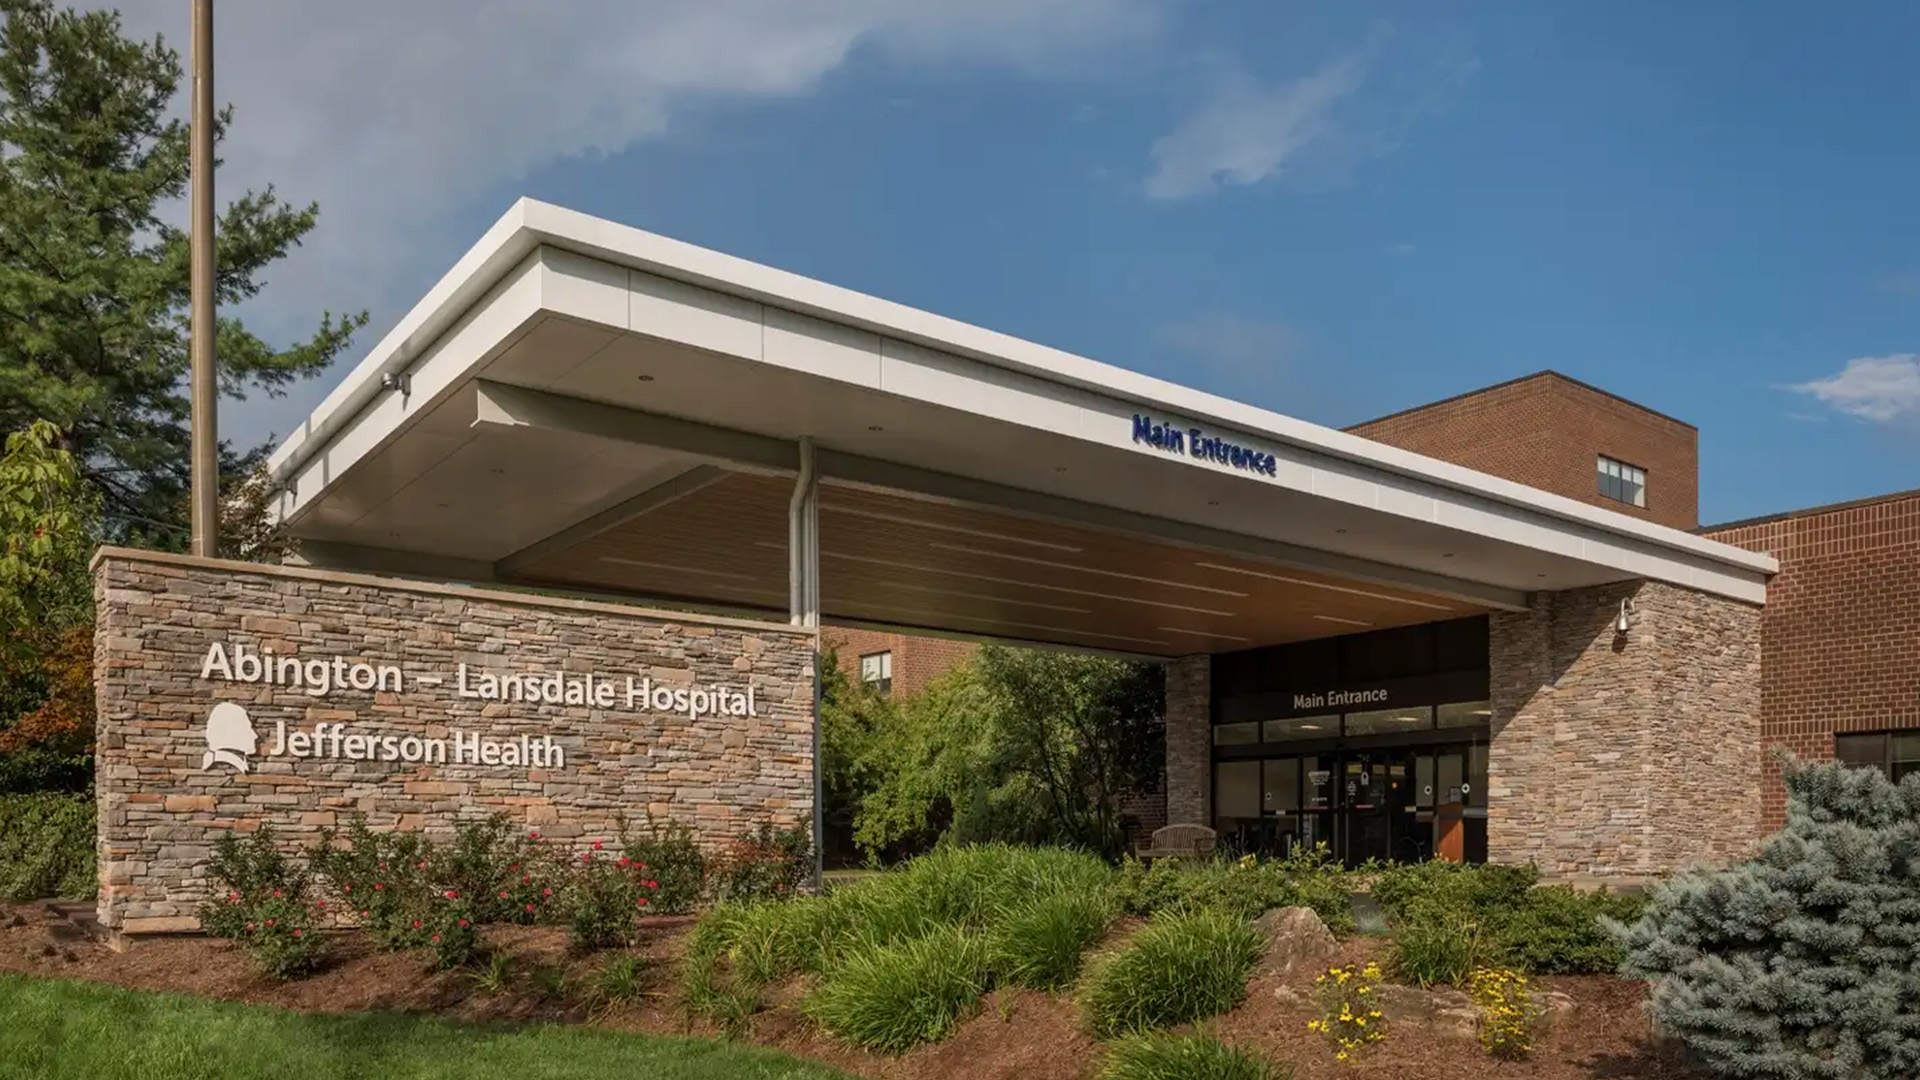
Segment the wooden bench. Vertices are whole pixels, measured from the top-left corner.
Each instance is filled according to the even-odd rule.
[[[1217,844],[1217,833],[1212,829],[1198,824],[1173,824],[1154,831],[1148,844],[1135,850],[1138,857],[1147,862],[1157,858],[1204,858],[1212,854]]]

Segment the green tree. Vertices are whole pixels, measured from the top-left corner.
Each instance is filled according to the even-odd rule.
[[[1777,1080],[1891,1080],[1920,1075],[1920,775],[1895,785],[1878,771],[1827,763],[1787,768],[1788,822],[1747,861],[1723,870],[1683,875],[1656,890],[1642,920],[1622,931],[1627,951],[1624,974],[1653,980],[1652,1007],[1657,1019],[1722,1075]]]
[[[92,586],[87,562],[95,543],[97,501],[72,455],[58,447],[59,434],[52,424],[40,422],[8,437],[0,464],[0,756],[0,791],[84,787],[93,723],[91,672]]]
[[[188,193],[189,125],[169,113],[183,76],[178,54],[163,42],[127,39],[116,12],[56,9],[52,0],[0,0],[0,289],[0,431],[24,431],[33,420],[51,420],[88,481],[100,492],[108,535],[175,547],[185,543],[190,449],[187,396],[189,271],[187,234],[161,216]],[[288,206],[271,189],[246,192],[223,209],[217,227],[217,296],[226,311],[261,292],[264,270],[289,252],[317,223],[317,205]],[[310,339],[276,350],[230,315],[219,320],[216,337],[221,392],[236,400],[255,390],[277,396],[293,381],[321,373],[367,319],[364,312],[337,320],[328,312]],[[262,456],[222,446],[224,474],[245,476]],[[231,108],[220,111],[215,138],[225,135]]]
[[[1119,854],[1126,843],[1119,800],[1157,784],[1163,755],[1164,671],[1158,666],[1059,652],[986,646],[973,659],[900,706],[890,727],[871,740],[865,773],[876,780],[857,811],[856,839],[870,851],[938,837],[963,842],[994,840],[1068,844],[1111,855]]]

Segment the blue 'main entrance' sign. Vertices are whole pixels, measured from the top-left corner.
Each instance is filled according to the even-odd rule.
[[[1157,423],[1149,415],[1135,414],[1133,418],[1133,440],[1162,450],[1215,461],[1234,468],[1270,476],[1277,475],[1277,462],[1273,455],[1241,446],[1207,434],[1197,427],[1182,429],[1171,424]]]

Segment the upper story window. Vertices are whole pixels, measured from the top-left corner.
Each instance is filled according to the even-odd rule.
[[[883,695],[890,694],[892,683],[892,655],[890,651],[861,656],[860,661],[860,675],[861,681]]]
[[[1642,508],[1646,507],[1646,470],[1603,456],[1597,458],[1599,491],[1602,496]]]

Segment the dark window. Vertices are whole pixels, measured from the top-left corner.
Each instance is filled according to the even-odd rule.
[[[1602,496],[1643,509],[1646,505],[1646,487],[1647,479],[1645,470],[1601,455],[1597,460],[1599,492]]]
[[[1920,731],[1835,735],[1835,758],[1851,766],[1877,768],[1897,782],[1910,773],[1920,772]]]

